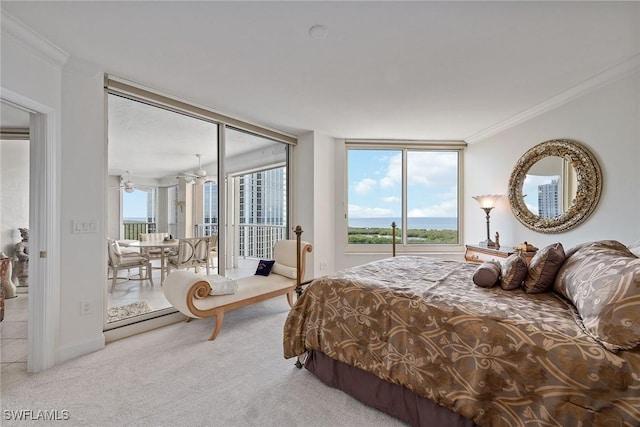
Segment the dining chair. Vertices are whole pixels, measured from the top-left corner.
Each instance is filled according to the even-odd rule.
[[[131,280],[130,275],[130,270],[133,268],[138,268],[139,272],[140,280],[149,280],[150,284],[153,285],[152,272],[150,259],[146,254],[134,253],[122,253],[117,240],[109,239],[107,241],[108,257],[108,264],[112,271],[112,284],[109,292],[113,292],[118,280],[118,271],[127,270],[127,280]],[[144,268],[146,272],[146,278],[142,279],[142,269]]]
[[[209,236],[209,259],[208,261],[211,269],[215,268],[215,261],[217,256],[217,252],[218,234],[214,233]]]
[[[210,237],[197,237],[195,238],[185,238],[179,239],[177,254],[173,256],[169,256],[167,266],[167,273],[171,272],[172,269],[181,269],[194,268],[197,273],[201,266],[205,266],[207,275],[210,275],[210,267],[209,263],[210,251]]]

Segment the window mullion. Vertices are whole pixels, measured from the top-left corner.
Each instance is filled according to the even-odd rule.
[[[401,220],[402,234],[402,246],[406,247],[408,242],[407,241],[407,222],[407,208],[408,204],[407,197],[407,150],[406,148],[402,150],[402,216]]]

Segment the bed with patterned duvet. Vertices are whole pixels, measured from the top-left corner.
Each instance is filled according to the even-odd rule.
[[[385,411],[413,425],[548,426],[639,426],[640,418],[640,260],[618,241],[587,242],[565,252],[560,243],[543,248],[526,268],[525,279],[515,287],[503,286],[510,277],[502,277],[494,287],[475,286],[472,278],[479,268],[477,264],[417,256],[399,256],[357,266],[313,281],[297,301],[284,324],[284,357],[306,357],[306,367],[328,384],[340,388],[369,405]],[[503,275],[511,274],[514,255],[501,266]]]

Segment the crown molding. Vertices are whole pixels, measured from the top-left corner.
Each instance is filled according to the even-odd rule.
[[[19,43],[30,51],[58,68],[62,68],[69,57],[69,54],[40,35],[31,29],[14,17],[2,10],[1,15],[0,27],[1,34]]]
[[[640,53],[619,64],[603,72],[598,74],[583,82],[535,106],[463,139],[469,144],[473,144],[510,128],[556,108],[570,101],[606,85],[616,80],[640,71]]]

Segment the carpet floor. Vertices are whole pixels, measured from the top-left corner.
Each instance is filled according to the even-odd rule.
[[[37,421],[35,425],[108,426],[291,426],[401,426],[405,424],[379,411],[365,406],[338,390],[326,386],[306,370],[294,368],[294,360],[285,360],[282,354],[282,329],[288,310],[285,298],[278,298],[228,313],[221,331],[214,343],[207,340],[214,323],[213,319],[195,320],[189,323],[182,322],[110,343],[103,350],[74,359],[37,374],[3,371],[1,385],[2,426],[35,424],[7,419],[7,411],[68,411],[68,421]]]

